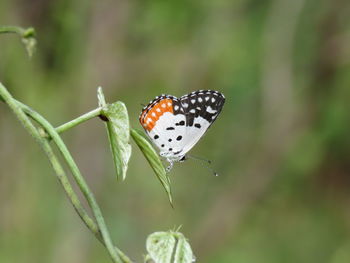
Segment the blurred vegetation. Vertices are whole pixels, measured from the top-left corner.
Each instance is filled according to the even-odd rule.
[[[102,85],[108,101],[122,100],[127,105],[132,127],[139,127],[138,120],[141,104],[162,93],[180,96],[196,89],[212,89],[222,91],[228,100],[220,117],[191,153],[211,159],[220,176],[214,177],[194,160],[176,165],[171,174],[175,209],[171,208],[150,167],[134,145],[127,180],[121,183],[115,180],[112,159],[104,129],[99,120],[93,120],[63,135],[102,208],[113,238],[126,253],[140,263],[147,234],[183,225],[181,231],[189,238],[198,262],[266,262],[273,263],[287,262],[350,263],[350,141],[348,137],[350,130],[350,2],[346,0],[298,0],[138,1],[78,1],[58,0],[46,1],[2,0],[0,4],[0,25],[33,26],[37,32],[38,48],[31,60],[27,57],[21,43],[12,35],[2,35],[0,39],[0,79],[13,95],[40,112],[54,124],[59,125],[96,107],[96,87]],[[43,155],[4,104],[0,102],[0,262],[105,262],[109,260],[103,248],[90,234],[70,206]]]

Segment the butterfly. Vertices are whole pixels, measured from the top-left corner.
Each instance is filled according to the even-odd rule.
[[[183,96],[179,98],[171,95],[164,95],[158,96],[146,106],[143,109],[139,117],[140,122],[150,139],[160,151],[160,156],[166,158],[170,165],[167,169],[169,171],[172,167],[174,162],[184,161],[188,152],[192,149],[216,119],[221,111],[225,102],[225,98],[223,94],[217,91],[207,90],[199,90]]]

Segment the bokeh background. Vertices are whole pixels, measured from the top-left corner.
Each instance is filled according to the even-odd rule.
[[[171,209],[163,189],[135,143],[126,182],[116,182],[104,124],[97,118],[64,133],[63,137],[95,194],[105,216],[115,243],[134,260],[140,263],[145,252],[145,239],[152,232],[173,229],[182,224],[181,230],[190,241],[199,263],[261,262],[272,263],[289,262],[350,263],[350,2],[346,0],[191,0],[170,1],[150,0],[143,1],[127,0],[80,1],[60,0],[1,0],[0,5],[0,25],[34,26],[37,32],[38,48],[33,58],[29,59],[16,35],[0,35],[0,79],[15,97],[39,111],[56,126],[97,107],[96,90],[99,85],[103,87],[107,101],[123,101],[127,105],[132,127],[140,128],[138,116],[143,104],[162,93],[178,96],[199,89],[212,89],[222,91],[227,98],[223,113],[191,153],[209,159],[220,176],[215,177],[199,163],[191,160],[175,166],[171,173],[175,209]],[[106,251],[81,222],[68,201],[45,156],[4,104],[0,104],[0,263],[35,262],[71,263],[110,262]]]

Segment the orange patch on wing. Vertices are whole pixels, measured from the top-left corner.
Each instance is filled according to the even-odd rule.
[[[141,114],[140,121],[141,124],[146,130],[151,131],[154,127],[156,122],[165,112],[169,112],[173,113],[173,109],[172,100],[170,99],[163,99],[158,102],[149,108],[145,109],[143,113]]]

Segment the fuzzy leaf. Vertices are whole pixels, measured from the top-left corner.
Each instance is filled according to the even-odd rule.
[[[34,28],[32,28],[30,27],[23,32],[22,37],[22,42],[24,45],[26,49],[27,53],[29,57],[33,57],[32,56],[35,51],[37,42],[35,36],[36,35],[35,32]]]
[[[168,196],[169,200],[172,206],[172,197],[169,177],[168,177],[165,169],[159,157],[159,156],[150,143],[144,136],[143,133],[137,130],[133,129],[131,129],[131,135],[135,142],[138,146],[146,158],[150,165],[154,171],[157,177],[163,186]]]
[[[103,87],[98,87],[97,92],[98,103],[99,107],[105,107],[106,105],[106,103],[102,88]]]
[[[117,179],[121,178],[124,180],[126,176],[126,172],[128,167],[128,163],[131,155],[131,145],[129,144],[130,138],[130,132],[128,114],[125,104],[119,101],[112,104],[106,104],[102,90],[102,88],[98,88],[98,95],[99,105],[104,108],[102,111],[104,116],[109,120],[106,123],[107,131],[111,149],[113,157],[114,164],[116,171]]]
[[[107,105],[106,110],[104,110],[104,115],[108,118],[109,122],[106,122],[108,134],[114,162],[117,174],[117,178],[125,179],[129,160],[131,155],[131,146],[129,143],[130,139],[130,135],[128,115],[126,107],[124,103],[120,102],[115,103]]]
[[[191,248],[188,242],[182,233],[170,231],[166,232],[156,232],[152,234],[147,238],[146,245],[147,252],[149,257],[156,263],[191,263],[195,261],[193,253]]]
[[[178,240],[174,258],[174,263],[190,263],[195,261],[193,253],[189,243],[188,242],[182,233],[176,233],[177,235]]]
[[[146,248],[149,255],[155,263],[171,263],[172,255],[175,248],[176,242],[176,241],[175,237],[168,232],[155,232],[148,237],[146,243]]]

